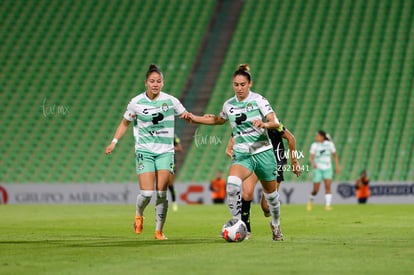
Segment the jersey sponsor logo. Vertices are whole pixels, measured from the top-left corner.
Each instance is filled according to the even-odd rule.
[[[232,115],[234,113],[239,114],[246,111],[246,108],[244,107],[231,107],[229,110],[229,111]]]
[[[163,134],[167,134],[170,132],[166,130],[162,130],[160,131],[150,131],[148,132],[152,135],[151,136]]]
[[[240,135],[247,135],[253,133],[257,132],[256,131],[255,129],[251,129],[244,131],[240,132],[236,132]]]
[[[156,114],[152,114],[152,118],[153,116],[152,120],[153,124],[157,124],[164,119],[164,115],[161,113],[154,113]]]
[[[149,114],[151,110],[152,111],[155,110],[159,110],[159,107],[154,107],[152,108],[147,108],[143,109],[142,113],[145,114]]]
[[[247,120],[247,115],[243,113],[239,114],[237,114],[236,117],[235,122],[237,125],[241,125],[243,122]]]
[[[242,113],[254,111],[254,107],[252,103],[247,103],[245,107],[232,107],[229,109],[229,113],[234,114],[232,113],[236,114],[240,114]]]

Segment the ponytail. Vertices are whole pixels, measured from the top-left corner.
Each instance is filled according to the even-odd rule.
[[[147,73],[146,74],[146,79],[148,79],[148,77],[149,77],[151,73],[155,72],[159,74],[162,78],[164,78],[163,74],[161,70],[157,65],[153,64],[151,64],[148,69]]]
[[[249,84],[252,80],[251,74],[250,72],[250,68],[248,64],[241,64],[237,67],[239,68],[234,72],[233,77],[233,78],[239,75],[245,76],[248,80]]]
[[[326,132],[322,130],[318,130],[320,131],[316,132],[324,138],[324,140],[331,141],[331,137]]]

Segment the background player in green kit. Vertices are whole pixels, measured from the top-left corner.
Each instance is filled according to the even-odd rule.
[[[167,195],[168,179],[174,168],[174,120],[176,115],[184,119],[188,113],[178,99],[161,91],[164,83],[164,78],[162,72],[157,66],[152,64],[147,71],[145,83],[146,91],[133,98],[128,105],[127,109],[111,143],[106,149],[107,154],[111,153],[131,122],[134,124],[134,130],[136,162],[136,171],[138,176],[140,191],[137,197],[134,230],[136,234],[141,234],[143,227],[143,219],[144,211],[154,194],[156,195],[156,222],[155,239],[162,240],[167,239],[163,232],[163,227],[166,219],[168,207]]]
[[[236,95],[229,99],[224,103],[222,111],[219,116],[196,116],[189,113],[189,118],[195,123],[211,125],[219,125],[229,121],[232,128],[232,135],[234,139],[232,164],[228,174],[226,190],[227,196],[227,201],[233,218],[241,220],[241,196],[242,182],[246,179],[254,172],[261,182],[266,200],[268,203],[272,219],[271,223],[272,237],[275,241],[283,240],[283,235],[280,229],[279,218],[279,195],[276,189],[276,162],[266,129],[273,128],[279,128],[280,124],[270,104],[265,98],[258,94],[251,91],[252,80],[248,65],[240,65],[233,75],[233,88]]]
[[[313,206],[313,202],[319,190],[320,184],[323,180],[325,184],[325,210],[331,210],[331,203],[332,199],[331,188],[331,184],[333,176],[333,172],[331,160],[331,156],[333,156],[335,163],[336,173],[339,174],[340,172],[339,160],[337,155],[335,146],[326,133],[320,129],[316,134],[315,141],[311,146],[310,153],[310,161],[313,168],[313,189],[310,196],[307,206],[308,211],[312,210]]]

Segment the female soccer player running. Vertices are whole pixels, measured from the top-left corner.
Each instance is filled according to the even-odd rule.
[[[233,218],[241,219],[241,202],[242,182],[246,179],[254,172],[260,180],[263,187],[265,197],[269,205],[272,218],[271,225],[273,241],[283,240],[282,231],[281,233],[278,213],[279,201],[279,195],[276,189],[276,160],[267,133],[266,129],[271,128],[278,128],[280,124],[270,104],[265,98],[258,94],[251,91],[252,81],[248,65],[240,65],[233,75],[233,88],[236,95],[229,99],[224,103],[222,111],[219,116],[196,116],[190,113],[189,118],[195,123],[211,125],[220,125],[230,120],[234,142],[233,150],[234,154],[231,167],[228,174],[226,190],[227,192],[227,201]]]
[[[290,170],[296,175],[300,177],[301,171],[299,163],[297,159],[296,140],[293,134],[285,127],[281,124],[279,128],[275,129],[268,129],[268,133],[273,149],[274,154],[277,161],[274,165],[277,165],[276,188],[278,192],[281,183],[284,179],[284,174],[285,166],[287,163],[287,154],[283,143],[283,139],[288,140],[289,153],[289,157],[291,160],[291,166]],[[242,215],[241,217],[247,228],[248,234],[246,238],[250,238],[251,231],[250,220],[250,210],[256,184],[258,180],[257,176],[254,173],[242,183]],[[261,206],[265,216],[267,217],[271,216],[268,205],[263,195],[261,196]],[[233,146],[234,140],[232,137],[229,141],[226,153],[231,158],[233,154]],[[278,209],[280,217],[280,206]]]
[[[310,161],[313,168],[313,189],[309,198],[307,206],[307,210],[311,211],[313,207],[313,202],[319,190],[321,180],[323,180],[325,184],[325,210],[331,210],[331,204],[332,198],[331,189],[331,185],[333,174],[331,159],[331,154],[335,161],[336,174],[339,174],[340,172],[339,160],[337,155],[335,146],[326,133],[320,129],[316,134],[315,141],[311,146],[310,151]]]
[[[136,210],[135,221],[133,225],[136,234],[141,234],[143,227],[143,217],[145,208],[149,203],[154,193],[156,194],[156,204],[155,208],[156,216],[156,224],[155,239],[159,240],[163,240],[167,239],[163,232],[163,227],[166,219],[168,206],[167,195],[167,191],[169,176],[174,166],[174,115],[184,119],[188,113],[178,99],[161,91],[164,83],[164,79],[163,74],[158,66],[151,64],[147,72],[145,82],[146,91],[133,98],[128,105],[124,116],[115,133],[113,140],[106,148],[106,153],[109,154],[114,150],[118,141],[124,134],[131,122],[134,124],[134,130],[136,161],[136,171],[138,175],[140,190],[136,202]]]

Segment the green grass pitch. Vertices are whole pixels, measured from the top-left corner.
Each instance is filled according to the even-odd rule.
[[[133,205],[64,206],[48,205],[37,206],[29,205],[2,205],[0,209],[0,274],[413,274],[414,244],[414,205],[334,205],[334,210],[329,212],[317,205],[312,212],[307,212],[304,205],[282,205],[282,227],[285,237],[283,242],[272,242],[268,218],[264,218],[258,205],[252,207],[252,238],[239,243],[227,243],[219,237],[221,226],[230,216],[226,205],[210,205],[180,206],[178,212],[169,212],[165,233],[170,240],[158,241],[153,239],[155,221],[153,204],[148,206],[142,235],[135,235],[131,229],[135,210]]]

